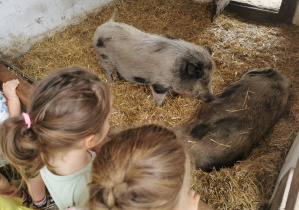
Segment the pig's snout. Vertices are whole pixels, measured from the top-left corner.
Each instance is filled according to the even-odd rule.
[[[201,98],[206,102],[210,102],[214,100],[215,99],[213,95],[208,95],[208,96]]]
[[[214,100],[216,98],[211,94],[206,94],[208,95],[200,96],[200,94],[197,98],[204,100],[206,102],[210,102]]]

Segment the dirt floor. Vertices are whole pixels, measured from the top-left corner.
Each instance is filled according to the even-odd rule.
[[[69,65],[78,65],[89,69],[106,82],[107,78],[96,57],[92,44],[92,37],[97,27],[109,19],[114,7],[119,8],[114,21],[124,22],[146,32],[172,36],[203,46],[207,45],[211,47],[217,67],[213,80],[214,93],[219,94],[223,88],[240,78],[242,74],[252,68],[260,68],[271,67],[279,70],[289,78],[293,85],[293,94],[290,100],[290,109],[277,123],[268,136],[252,151],[247,159],[239,162],[232,167],[206,173],[199,170],[195,171],[192,186],[201,196],[202,200],[215,209],[261,209],[266,206],[272,194],[275,182],[288,151],[299,129],[299,100],[298,96],[299,88],[299,27],[292,25],[252,22],[225,12],[221,15],[211,24],[210,17],[210,5],[201,5],[190,0],[153,0],[149,1],[135,0],[122,0],[105,6],[99,11],[90,15],[78,25],[71,26],[44,41],[33,46],[31,50],[23,56],[10,62],[39,80],[51,72]],[[169,127],[183,124],[189,120],[203,102],[196,99],[180,96],[174,97],[169,94],[165,98],[163,107],[156,106],[148,87],[133,84],[116,79],[115,84],[111,88],[115,98],[111,117],[109,122],[112,127],[128,127],[151,123],[155,123]]]

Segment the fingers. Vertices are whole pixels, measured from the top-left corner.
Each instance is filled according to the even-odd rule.
[[[198,208],[198,204],[200,199],[200,195],[195,193],[195,191],[191,189],[190,189],[188,193],[188,199],[189,197],[188,201],[189,205],[189,210],[197,210]]]
[[[200,195],[196,193],[195,192],[193,189],[190,189],[188,193],[190,198],[194,199],[195,200],[199,201],[200,197]]]
[[[9,81],[8,81],[5,83],[3,83],[3,90],[4,88],[9,89],[16,89],[19,84],[19,80],[18,79],[14,79]]]
[[[19,80],[18,79],[14,79],[14,80],[7,81],[6,83],[3,83],[3,92],[5,96],[8,100],[12,99],[13,100],[18,100],[18,95],[17,97],[16,89],[19,84]]]

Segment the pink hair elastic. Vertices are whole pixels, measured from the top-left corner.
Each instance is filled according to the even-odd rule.
[[[27,125],[27,129],[29,129],[31,127],[31,123],[29,115],[26,113],[22,113],[23,116],[26,124]]]

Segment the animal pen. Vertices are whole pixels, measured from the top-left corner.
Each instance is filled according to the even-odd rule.
[[[299,27],[294,25],[288,25],[281,23],[260,23],[241,18],[225,11],[212,24],[210,18],[211,4],[199,4],[189,0],[154,0],[148,1],[126,0],[124,1],[114,1],[102,7],[99,11],[88,14],[86,19],[75,25],[69,26],[43,41],[36,44],[25,54],[15,59],[5,59],[8,63],[12,64],[38,81],[53,71],[71,65],[77,65],[88,69],[97,75],[109,85],[114,95],[113,106],[109,122],[112,128],[135,127],[141,125],[153,123],[169,127],[180,125],[188,122],[204,102],[198,99],[181,96],[177,96],[167,93],[162,107],[157,107],[148,87],[130,83],[120,80],[115,73],[115,83],[111,86],[95,54],[92,44],[92,37],[97,27],[109,20],[114,8],[118,8],[114,21],[126,23],[146,32],[174,37],[202,46],[209,46],[212,50],[217,69],[214,73],[213,80],[214,95],[220,94],[223,88],[240,78],[242,74],[253,68],[262,68],[271,67],[280,71],[289,78],[293,86],[288,110],[256,148],[252,150],[248,158],[238,162],[231,168],[224,168],[207,173],[200,170],[193,171],[192,187],[211,208],[218,209],[262,209],[266,207],[272,195],[276,181],[289,149],[296,136],[299,129]]]

